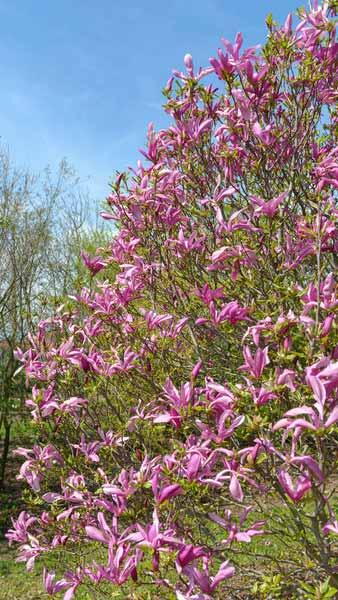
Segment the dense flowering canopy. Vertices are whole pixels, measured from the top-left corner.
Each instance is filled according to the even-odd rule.
[[[209,67],[196,71],[190,54],[184,57],[185,72],[175,71],[164,91],[171,126],[157,132],[149,125],[147,143],[135,170],[117,175],[104,217],[113,221],[117,229],[110,246],[83,258],[93,276],[92,285],[65,304],[54,318],[41,322],[28,350],[16,352],[34,389],[27,403],[40,430],[40,440],[32,449],[17,449],[25,459],[18,476],[31,486],[30,510],[20,514],[7,535],[10,541],[19,543],[19,557],[29,568],[46,553],[65,559],[68,569],[59,580],[54,572],[44,571],[45,588],[51,594],[63,591],[65,600],[71,600],[79,586],[108,588],[132,584],[159,596],[180,599],[241,598],[239,589],[255,578],[254,559],[240,562],[241,545],[263,536],[294,534],[300,549],[298,569],[337,578],[337,520],[334,514],[334,480],[338,414],[338,301],[336,277],[338,242],[337,220],[338,150],[336,143],[337,53],[332,3],[314,4],[308,12],[302,10],[295,29],[290,15],[281,28],[268,19],[269,34],[265,47],[244,49],[241,33],[232,44],[225,39]],[[276,502],[283,506],[284,524],[273,527],[270,520]],[[304,567],[305,554],[312,562]]]

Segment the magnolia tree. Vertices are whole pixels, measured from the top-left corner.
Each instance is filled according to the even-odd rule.
[[[28,483],[27,510],[19,515],[6,537],[19,546],[19,558],[30,569],[47,555],[49,568],[43,572],[45,588],[52,595],[62,591],[65,600],[75,597],[77,588],[94,589],[94,597],[167,598],[199,600],[258,597],[260,582],[272,577],[283,597],[301,597],[301,585],[324,582],[330,598],[338,586],[337,505],[336,482],[338,399],[338,295],[334,273],[338,248],[337,217],[338,150],[335,144],[337,64],[333,3],[315,4],[308,11],[301,9],[295,28],[289,15],[281,28],[268,18],[268,37],[265,46],[243,49],[241,33],[233,43],[225,40],[208,67],[195,71],[191,55],[184,56],[185,71],[175,71],[164,91],[171,126],[156,132],[150,125],[147,146],[135,170],[117,175],[104,217],[113,221],[117,232],[109,246],[84,259],[93,277],[101,270],[105,278],[70,299],[54,318],[43,321],[27,352],[16,351],[34,391],[27,401],[40,432],[39,443],[30,449],[20,448],[15,452],[25,458],[18,477]]]

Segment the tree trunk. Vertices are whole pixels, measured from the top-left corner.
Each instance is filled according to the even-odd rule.
[[[10,439],[11,423],[5,419],[3,424],[4,426],[4,437],[2,453],[0,464],[0,488],[4,488],[5,478],[5,473],[7,462],[10,444]]]

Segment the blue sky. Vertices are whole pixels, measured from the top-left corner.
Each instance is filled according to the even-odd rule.
[[[246,46],[264,42],[266,33],[264,19],[270,11],[278,21],[283,22],[287,14],[298,7],[296,0],[169,0],[165,1],[145,0],[0,0],[0,134],[2,142],[8,144],[15,163],[40,171],[47,163],[53,167],[65,156],[83,178],[89,177],[87,184],[94,198],[104,198],[109,192],[108,182],[114,171],[134,164],[138,158],[138,148],[143,147],[147,124],[152,120],[158,128],[166,123],[161,107],[162,101],[161,91],[174,68],[182,69],[183,55],[188,52],[192,54],[196,66],[206,66],[210,56],[214,56],[222,36],[232,40],[238,30],[243,32]]]

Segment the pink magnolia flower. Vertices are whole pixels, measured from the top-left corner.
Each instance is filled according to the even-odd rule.
[[[235,568],[229,565],[229,560],[220,565],[219,569],[215,576],[211,576],[209,573],[208,566],[204,567],[203,571],[198,570],[196,567],[190,565],[184,566],[183,573],[189,577],[191,588],[198,586],[203,593],[213,596],[214,592],[221,582],[232,577],[235,573]]]
[[[245,363],[238,369],[248,371],[255,378],[259,378],[262,374],[265,367],[270,361],[268,355],[268,346],[262,350],[258,348],[255,355],[253,357],[250,350],[249,346],[244,346],[243,350],[243,354],[245,359]]]
[[[158,504],[162,504],[164,502],[169,499],[177,496],[183,494],[183,488],[178,484],[172,484],[166,485],[160,489],[159,484],[159,474],[157,471],[151,480],[152,488],[155,500]]]
[[[272,130],[272,126],[268,125],[265,127],[263,129],[257,120],[253,125],[252,128],[253,133],[267,146],[273,144],[275,138],[271,132]],[[277,209],[278,205],[276,202],[269,204],[274,201],[270,201],[265,203],[265,208],[259,214],[265,214],[270,217],[273,217]],[[251,200],[257,198],[259,198],[252,195]],[[270,206],[266,205],[270,204]],[[256,203],[259,204],[259,202]]]
[[[276,393],[264,387],[257,388],[252,385],[250,381],[246,379],[247,386],[247,390],[251,393],[254,404],[258,406],[261,406],[278,397]]]
[[[180,390],[176,389],[169,377],[163,387],[164,393],[164,398],[163,402],[169,404],[169,409],[156,415],[153,419],[154,423],[172,423],[176,428],[180,428],[183,418],[183,414],[185,410],[193,402],[193,387],[191,382],[187,382],[181,386]]]
[[[338,421],[338,405],[330,409],[329,413],[325,421],[323,417],[321,406],[316,403],[314,408],[307,406],[303,406],[292,409],[288,411],[284,414],[283,418],[276,422],[273,427],[273,431],[283,428],[287,430],[295,429],[304,430],[317,431],[320,429],[328,429]],[[308,416],[310,420],[303,418]]]
[[[254,209],[254,214],[261,215],[261,214],[269,217],[270,218],[274,217],[277,211],[279,206],[284,202],[288,195],[288,192],[284,192],[271,200],[267,201],[257,196],[251,196],[250,199],[252,203],[258,207]]]
[[[83,576],[79,568],[76,573],[70,572],[65,573],[64,578],[54,583],[55,575],[54,571],[50,573],[44,568],[43,577],[43,581],[46,591],[50,594],[54,594],[60,591],[67,589],[63,597],[63,600],[71,600],[75,597],[75,592],[78,587],[82,582]]]
[[[254,251],[247,246],[238,246],[224,246],[213,252],[211,259],[212,264],[208,266],[208,271],[218,270],[224,267],[224,262],[226,262],[230,259],[233,259],[233,273],[237,272],[239,265],[242,265],[246,267],[251,267],[255,265],[257,260],[257,257]],[[235,275],[233,278],[236,279]]]
[[[194,451],[188,453],[187,461],[182,470],[184,475],[186,476],[189,481],[194,480],[198,478],[200,469],[203,463],[203,456],[199,451],[192,452]]]
[[[173,339],[177,338],[189,320],[189,317],[184,317],[180,319],[176,322],[177,323],[173,322],[171,323],[169,328],[167,329],[163,329],[161,333],[163,337],[165,337]]]
[[[318,375],[320,382],[325,386],[326,394],[330,394],[331,391],[338,387],[338,362],[330,362]],[[312,379],[310,379],[310,383],[312,386]],[[322,402],[324,401],[322,398]]]
[[[160,552],[169,548],[174,548],[180,545],[180,540],[173,536],[174,532],[171,528],[161,533],[160,530],[160,522],[156,508],[153,512],[153,523],[144,527],[136,523],[137,532],[129,534],[124,538],[124,541],[128,541],[135,542],[140,547],[147,547],[153,549],[153,560],[152,562],[154,570],[158,570],[159,566]]]
[[[227,321],[233,325],[240,321],[245,320],[249,320],[248,313],[249,309],[245,307],[241,307],[237,301],[233,301],[223,305],[219,311],[216,310],[215,302],[211,301],[209,305],[209,308],[212,320],[215,325],[218,325],[223,322]]]
[[[242,530],[242,526],[246,519],[248,514],[253,508],[249,506],[244,509],[244,511],[240,514],[238,526],[232,519],[232,514],[230,510],[226,511],[224,518],[219,517],[216,513],[210,513],[209,518],[218,524],[229,533],[228,537],[221,542],[225,544],[230,544],[234,541],[241,542],[250,542],[252,537],[265,534],[262,528],[266,521],[258,521],[252,524],[248,529]]]
[[[100,460],[98,452],[102,446],[102,443],[98,441],[86,442],[83,433],[82,435],[80,444],[72,444],[73,448],[77,449],[81,453],[91,462],[99,462]]]
[[[217,383],[212,380],[208,379],[206,382],[206,396],[211,408],[212,408],[218,417],[222,416],[226,410],[233,410],[235,405],[235,399],[233,394],[229,388],[225,385]]]
[[[97,520],[100,527],[89,525],[88,524],[85,528],[86,533],[89,538],[95,541],[100,542],[107,545],[111,544],[114,545],[118,542],[119,537],[117,527],[117,520],[116,516],[113,517],[112,522],[111,528],[107,523],[103,513],[99,512],[97,516]]]
[[[319,405],[323,406],[325,402],[326,398],[326,391],[325,387],[323,383],[319,377],[314,375],[309,375],[307,379],[313,390],[314,394],[315,397]]]
[[[81,252],[81,256],[83,261],[86,266],[91,272],[93,275],[97,273],[104,268],[107,264],[107,263],[102,257],[98,256],[94,257],[90,257],[87,253],[83,252]]]
[[[45,589],[47,593],[51,595],[63,590],[68,587],[68,583],[64,580],[56,581],[57,582],[54,581],[56,576],[55,572],[48,572],[45,568],[43,571],[43,584]]]
[[[102,489],[105,494],[123,498],[124,499],[131,495],[135,492],[137,480],[136,481],[135,471],[132,469],[128,470],[122,469],[117,479],[111,483],[107,483],[103,484]]]
[[[251,335],[254,342],[256,346],[259,346],[261,334],[263,332],[270,332],[273,328],[273,322],[271,317],[267,317],[254,325],[248,328],[243,338],[243,342],[247,336]]]
[[[53,464],[63,464],[63,460],[59,452],[50,444],[44,447],[43,447],[36,445],[30,450],[23,448],[19,448],[14,451],[14,453],[21,456],[25,456],[28,460],[25,461],[21,467],[17,479],[25,479],[34,491],[40,491],[40,482],[44,479],[43,468],[51,468]]]
[[[277,385],[284,385],[288,387],[292,392],[296,390],[295,380],[296,376],[296,372],[294,370],[286,369],[280,370],[282,369],[277,369],[277,377],[276,381]]]
[[[197,233],[193,232],[189,235],[185,237],[184,233],[184,229],[181,227],[179,231],[177,239],[168,239],[167,244],[173,247],[177,256],[181,257],[186,254],[194,250],[202,250],[205,237],[198,237]],[[200,125],[196,132],[196,136],[201,135],[205,131],[209,129],[213,121],[209,119]]]
[[[27,571],[31,571],[34,567],[35,561],[39,556],[46,552],[48,548],[40,543],[38,539],[34,536],[28,533],[28,541],[24,544],[19,547],[19,555],[17,559],[18,562],[25,562]]]
[[[10,545],[13,542],[24,543],[28,541],[28,530],[31,525],[37,521],[36,517],[30,516],[26,511],[22,511],[16,520],[12,519],[13,529],[9,529],[5,536],[9,541]]]
[[[177,555],[175,563],[177,572],[181,573],[184,567],[198,558],[203,557],[207,557],[208,553],[202,547],[194,546],[191,543],[187,545],[183,545],[179,551]]]
[[[191,372],[191,378],[193,379],[197,378],[203,366],[203,364],[202,360],[199,360],[194,366]]]
[[[226,439],[231,437],[237,427],[239,427],[244,421],[245,417],[243,415],[239,415],[233,419],[234,416],[232,410],[225,410],[222,414],[216,418],[216,430],[205,424],[200,419],[196,419],[196,425],[201,432],[202,433],[201,437],[205,440],[211,440],[220,443]],[[228,423],[230,418],[230,424]]]
[[[76,418],[78,417],[79,408],[80,409],[87,405],[88,401],[89,400],[79,397],[70,397],[70,398],[66,400],[60,404],[59,409],[62,413],[66,414],[70,414]]]
[[[224,295],[223,288],[218,288],[214,289],[210,288],[208,284],[206,284],[201,288],[196,288],[194,291],[197,297],[199,297],[208,307],[211,301],[213,301],[223,297]]]
[[[99,574],[115,584],[121,585],[131,577],[135,581],[137,581],[137,566],[143,556],[143,552],[138,549],[130,556],[130,544],[120,543],[117,548],[111,546],[108,551],[108,565],[107,569],[99,567]]]
[[[306,476],[302,475],[294,482],[289,474],[285,469],[281,469],[278,474],[278,480],[281,486],[288,496],[295,502],[300,501],[306,493],[311,487],[311,480]]]
[[[310,473],[321,483],[324,481],[324,476],[322,471],[319,466],[317,461],[312,457],[308,455],[302,456],[293,456],[290,461],[290,464],[294,465],[298,465],[305,466]]]
[[[218,48],[218,60],[215,58],[210,58],[209,61],[213,68],[216,74],[220,79],[224,79],[227,74],[231,74],[237,70],[239,70],[246,66],[250,59],[253,59],[256,48],[249,48],[245,50],[241,57],[239,52],[243,42],[243,37],[241,33],[237,33],[235,39],[235,43],[231,44],[227,39],[222,39],[223,44],[227,52],[225,54]]]
[[[144,317],[148,328],[150,330],[154,329],[162,324],[172,320],[173,316],[169,314],[158,314],[154,311],[148,311],[144,313]]]
[[[239,502],[243,502],[244,495],[240,484],[236,473],[234,471],[231,476],[231,478],[229,488],[230,493],[233,498]]]
[[[334,521],[332,521],[325,524],[322,530],[325,535],[332,533],[336,535],[338,535],[338,521],[336,520]]]
[[[139,355],[133,351],[129,346],[124,351],[122,358],[119,358],[117,362],[107,368],[106,374],[110,376],[116,373],[126,372],[134,368],[135,368],[135,364],[137,359],[138,359]]]

